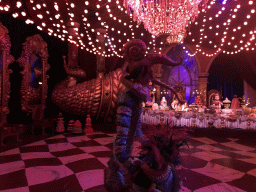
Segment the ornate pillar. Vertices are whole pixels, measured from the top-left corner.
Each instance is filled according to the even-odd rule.
[[[105,53],[105,38],[106,30],[103,28],[97,28],[96,31],[97,36],[96,37],[97,45],[98,49],[100,49],[101,54]],[[97,77],[102,78],[104,75],[106,70],[105,69],[105,56],[104,56],[97,54],[96,58],[97,60]]]
[[[163,65],[159,64],[155,64],[157,65],[153,65],[153,73],[155,77],[159,80],[161,80],[162,73],[161,72],[161,66]],[[156,90],[155,97],[156,95],[155,102],[159,104],[160,104],[161,99],[160,97],[161,87],[159,85],[155,85]]]
[[[208,77],[208,73],[198,73],[198,82],[199,92],[202,98],[203,105],[205,105],[206,107],[207,103],[207,86],[208,80],[207,82]]]
[[[69,42],[68,45],[68,67],[74,69],[78,67],[78,46],[76,44]],[[80,25],[78,22],[67,22],[67,24],[66,24],[69,36],[72,36],[75,40],[78,35],[78,33]]]

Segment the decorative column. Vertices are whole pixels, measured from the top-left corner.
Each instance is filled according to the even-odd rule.
[[[105,38],[106,30],[103,28],[97,28],[96,31],[96,35],[97,33],[96,37],[97,45],[98,49],[100,49],[101,54],[105,54]],[[97,77],[102,78],[104,75],[106,70],[105,69],[105,56],[104,56],[97,54],[96,58],[97,60]]]
[[[78,46],[76,44],[69,42],[68,45],[68,67],[74,69],[76,69],[78,66]],[[76,37],[78,37],[78,33],[80,25],[78,22],[67,22],[66,27],[67,25],[67,29],[69,36],[72,36],[74,40]]]
[[[159,64],[155,64],[157,65],[153,65],[153,71],[154,77],[155,77],[159,80],[161,80],[162,73],[161,72],[161,66],[163,65]],[[155,85],[156,90],[155,97],[156,97],[155,100],[156,103],[160,104],[161,99],[160,97],[161,87],[159,85]]]
[[[208,73],[198,73],[198,80],[199,92],[202,98],[202,102],[204,106],[205,105],[206,107],[207,103],[207,86],[208,80],[207,82],[208,77]]]

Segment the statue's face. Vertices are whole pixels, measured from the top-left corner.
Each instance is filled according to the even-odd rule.
[[[219,95],[215,95],[215,100],[219,100]]]

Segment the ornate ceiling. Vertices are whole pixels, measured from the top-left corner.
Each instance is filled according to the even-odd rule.
[[[122,1],[106,0],[92,0],[88,1],[72,0],[14,0],[2,0],[0,3],[0,13],[11,13],[15,18],[24,20],[26,23],[36,25],[38,29],[63,40],[72,42],[81,48],[92,53],[103,55],[107,57],[115,56],[120,56],[120,51],[124,43],[128,40],[134,38],[139,38],[143,40],[147,43],[149,51],[161,52],[165,46],[169,46],[166,42],[166,36],[155,37],[150,34],[144,29],[143,24],[137,25],[129,15],[125,13]],[[196,50],[192,55],[199,53],[211,57],[220,52],[227,54],[235,54],[242,51],[255,52],[256,40],[255,41],[256,27],[256,2],[253,0],[209,0],[207,8],[201,10],[198,17],[195,21],[187,30],[187,35],[184,41],[185,45],[194,45]],[[104,52],[97,45],[97,28],[105,28],[106,32],[106,47]],[[77,30],[77,35],[71,37],[67,32],[67,23],[77,22],[81,25]],[[204,50],[208,50],[207,54]]]

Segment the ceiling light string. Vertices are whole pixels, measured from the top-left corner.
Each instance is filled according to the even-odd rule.
[[[131,20],[130,21],[129,20],[130,24],[125,23],[127,22],[122,22],[122,19],[117,19],[117,17],[116,16],[112,14],[111,6],[108,3],[106,6],[107,12],[110,18],[115,21],[119,23],[119,24],[123,24],[126,27],[128,27],[128,30],[122,34],[121,31],[117,30],[113,27],[110,29],[113,31],[117,31],[118,34],[123,35],[123,38],[118,38],[120,39],[118,41],[119,45],[119,52],[121,52],[121,48],[125,42],[121,42],[123,41],[121,39],[126,39],[126,42],[130,40],[129,38],[126,38],[127,36],[127,31],[131,31],[131,38],[134,39],[135,37],[135,35],[133,27],[132,15],[130,15]],[[114,49],[112,44],[113,44],[112,40],[110,40],[114,38],[110,38],[109,33],[108,36],[108,42],[115,54],[117,53]],[[119,1],[115,1],[116,5],[120,10],[120,11],[124,12],[124,8],[121,7],[119,3]],[[110,27],[107,25],[108,26],[107,30],[108,32]],[[110,3],[111,1],[112,0],[107,1]]]
[[[129,14],[130,19],[130,23],[128,26],[126,22],[122,22],[122,19],[118,19],[116,18],[118,17],[111,13],[115,12],[111,10],[111,6],[108,4],[106,5],[107,13],[108,13],[110,18],[115,21],[119,23],[123,23],[124,27],[129,26],[129,29],[131,32],[132,39],[136,38],[135,37],[134,22],[132,18],[132,14]],[[125,13],[126,14],[127,14],[127,10],[122,7],[119,3],[120,3],[119,1],[115,1],[116,5],[120,11]],[[153,47],[155,44],[156,43],[152,43],[150,40],[149,44],[151,44],[147,46],[147,49],[150,50],[150,45],[152,45],[152,50],[153,49],[155,48]],[[125,42],[122,42],[120,38],[118,41],[120,43],[120,47],[122,47]],[[125,36],[127,36],[127,32],[123,33],[123,39],[125,39],[124,35]],[[111,29],[112,31],[116,31],[116,29],[112,27]],[[140,33],[140,37],[144,36],[144,33]],[[136,24],[136,29],[140,28],[138,27],[140,26]],[[126,40],[126,42],[130,40],[128,37]],[[107,1],[110,3],[111,1],[112,0]],[[121,48],[119,48],[119,51],[121,51]],[[110,38],[110,42],[111,40],[113,38]],[[139,31],[136,32],[139,33]],[[148,51],[145,52],[148,53]],[[118,29],[117,32],[118,34]]]
[[[108,2],[105,7],[106,7],[107,12],[109,16],[109,18],[110,18],[115,21],[117,21],[121,24],[123,24],[123,26],[128,27],[128,24],[126,22],[122,22],[122,19],[121,18],[117,19],[118,18],[114,15],[113,14],[112,9],[111,11],[111,7]],[[124,12],[124,9],[119,5],[119,1],[115,1],[116,5],[121,12]],[[130,17],[131,19],[131,16]]]
[[[80,47],[77,43],[77,47],[78,46],[82,49],[84,49],[86,46],[83,41],[82,39],[84,36],[84,34],[79,32],[79,28],[74,28],[75,32],[76,30],[75,36],[76,34],[76,38],[78,42],[80,45]],[[68,8],[66,9],[69,11],[68,15],[70,16],[71,26],[73,21],[74,22],[75,15],[74,13],[75,11],[72,12],[72,10],[77,6],[73,3],[70,3]]]
[[[53,31],[51,28],[47,28],[46,25],[46,23],[52,23],[52,28],[54,28],[55,29],[56,23],[53,23],[53,19],[51,17],[48,19],[52,21],[50,22],[46,22],[46,18],[47,19],[49,18],[43,15],[44,11],[42,11],[43,7],[46,9],[47,5],[46,4],[42,4],[42,5],[39,3],[37,3],[34,7],[33,4],[35,2],[31,1],[30,2],[30,3],[32,7],[32,9],[40,20],[41,25],[37,25],[37,29],[42,31],[44,31],[42,30],[47,31],[48,35],[50,35],[51,37],[52,34],[57,37],[61,38],[61,35],[59,35],[59,37],[57,33],[61,33],[61,32],[56,30],[57,31]],[[49,10],[45,11],[50,14]]]
[[[123,23],[123,25],[128,27],[129,26],[129,30],[126,31],[131,31],[131,38],[134,39],[135,37],[135,35],[133,27],[132,19],[130,20],[130,24],[129,25],[125,22],[121,22],[123,21],[120,19],[118,19],[118,20],[119,23]],[[109,4],[107,4],[106,7],[108,13],[110,18],[112,18],[112,20],[117,21],[117,17],[116,17],[112,14],[112,10],[110,8]],[[114,47],[118,47],[116,45],[112,45],[114,40],[114,37],[110,38],[110,36],[108,36],[108,42],[115,54],[117,54],[117,51],[114,51]],[[110,29],[113,31],[117,31],[117,33],[121,35],[121,34],[124,36],[122,37],[127,39],[126,40],[126,42],[130,40],[131,39],[125,37],[128,35],[127,34],[125,31],[123,34],[121,32],[120,30],[115,30],[115,28],[113,27]],[[121,52],[121,48],[125,42],[122,42],[121,37],[118,41],[119,45],[119,52]],[[115,1],[117,7],[122,11],[124,11],[124,9],[119,5],[119,1]],[[109,31],[109,27],[110,28],[107,24],[107,31]],[[107,1],[110,3],[111,1],[112,0]],[[130,17],[131,18],[131,14]]]
[[[107,57],[109,57],[112,55],[109,55],[101,53],[101,50],[98,50],[93,41],[89,31],[88,28],[90,28],[90,23],[88,21],[84,21],[83,23],[85,31],[86,31],[86,35],[89,42],[88,41],[88,45],[92,47],[92,49],[89,49],[89,47],[86,48],[86,51],[90,51],[88,52],[95,54],[96,56],[96,54]],[[91,31],[92,32],[94,33],[95,31],[96,30],[92,28]]]
[[[244,43],[244,45],[239,48],[238,49],[238,45],[235,45],[234,48],[236,49],[235,52],[227,52],[227,54],[235,54],[243,50],[249,51],[251,46],[253,45],[253,41],[255,41],[255,37],[254,32],[255,34],[256,30],[252,29],[249,33],[248,31],[249,34],[245,35],[247,34],[243,33],[240,42],[241,45],[244,41],[242,39],[246,37],[251,35],[251,38]],[[255,9],[252,8],[250,11],[250,13],[246,16],[246,20],[243,23],[243,27],[247,27],[250,21],[254,22],[255,21],[251,19],[253,15],[254,13],[255,15]],[[233,29],[233,33],[234,33],[238,30],[239,30],[243,31],[241,26],[237,26],[239,27]],[[253,5],[253,1],[249,0],[248,3],[251,7]],[[252,47],[251,50],[254,50],[254,47]],[[232,37],[233,39],[236,37]],[[239,4],[238,6],[240,6]],[[244,6],[246,6],[245,4]]]
[[[204,19],[206,16],[207,10],[208,12],[211,8],[213,4],[214,5],[216,2],[216,0],[212,0],[206,8],[202,9],[201,13],[199,10],[199,14],[202,13],[200,14],[204,14]],[[194,57],[197,53],[201,51],[201,49],[197,48],[201,46],[198,44],[196,44],[196,49],[194,53],[192,55],[188,50],[184,51],[190,56]],[[188,32],[189,37],[190,36],[193,36],[192,32]],[[205,24],[204,26],[203,24],[203,29],[200,29],[200,32],[204,31]],[[193,24],[198,25],[198,21],[194,21],[196,22]],[[195,39],[190,40],[192,41],[193,44],[195,41]],[[200,39],[202,35],[200,34],[199,40]],[[183,49],[186,49],[184,46]]]
[[[239,48],[238,45],[234,45],[235,51],[223,51],[224,53],[229,54],[236,54],[242,51],[243,50],[249,51],[250,49],[249,47],[252,46],[252,41],[256,40],[255,39],[254,31],[252,29],[247,36],[244,32],[239,42],[241,44],[243,43],[245,44]],[[242,26],[247,26],[250,19],[251,19],[251,15],[250,14],[246,16],[247,20],[244,21]],[[232,30],[233,32],[234,33],[239,30],[243,31],[241,26],[237,26],[239,27],[235,28]],[[251,38],[244,43],[244,41],[245,40],[241,40],[244,38],[249,35],[251,35]],[[238,11],[238,9],[236,9],[241,7],[240,3],[233,11],[236,12]],[[255,11],[253,8],[251,11],[251,14],[254,14],[255,12]],[[248,1],[248,4],[251,5],[252,5],[252,1]],[[235,38],[234,36],[230,39],[234,39]],[[233,15],[235,19],[236,16],[237,15]],[[229,44],[230,45],[231,45],[230,41]],[[253,50],[255,49],[253,48],[251,49]]]
[[[115,45],[116,44],[112,45],[111,40],[115,41],[114,40],[114,37],[113,37],[110,39],[108,31],[109,31],[109,26],[105,24],[107,23],[100,21],[102,20],[99,14],[100,10],[99,12],[100,7],[101,9],[100,4],[98,4],[96,5],[97,11],[96,10],[95,14],[97,18],[101,23],[101,24],[106,30],[106,34],[103,36],[106,38],[107,42],[105,45],[109,45],[111,49],[109,49],[115,54],[111,56],[114,56],[115,55],[119,57],[122,57],[114,48],[118,47]],[[119,30],[116,32],[119,34],[121,34],[121,31]],[[121,41],[119,38],[119,42]],[[121,52],[120,48],[119,51]],[[108,51],[109,51],[109,50],[107,47]],[[101,0],[97,0],[99,1]],[[114,29],[113,27],[112,29]],[[97,42],[97,39],[96,40]]]
[[[49,36],[53,35],[59,38],[63,41],[66,39],[62,37],[65,37],[59,28],[62,26],[58,23],[58,20],[57,23],[54,23],[53,20],[55,20],[51,17],[43,16],[44,12],[45,13],[48,15],[50,15],[50,11],[48,9],[47,11],[47,6],[44,2],[43,4],[37,3],[35,6],[33,0],[30,0],[30,2],[32,9],[40,20],[45,20],[39,25],[37,25],[37,29],[41,30],[41,31],[43,30],[48,33]],[[25,21],[28,25],[29,24],[32,22],[34,23],[34,22],[28,19]],[[52,28],[49,27],[49,25],[47,29],[46,23],[52,23]],[[60,20],[61,23],[63,23],[63,20]],[[55,8],[57,3],[55,1]],[[46,20],[47,18],[49,22],[46,22]],[[62,25],[63,28],[66,28],[64,27],[66,26]],[[55,31],[53,30],[54,28],[55,30]],[[55,18],[56,19],[57,21],[57,18]],[[56,15],[54,16],[56,17]],[[56,28],[57,26],[57,30]]]
[[[90,23],[88,22],[88,18],[84,15],[82,15],[83,19],[82,18],[83,22],[83,23],[86,34],[87,39],[89,42],[88,41],[88,46],[86,47],[86,51],[87,51],[91,53],[96,54],[98,53],[100,56],[99,52],[96,52],[99,50],[96,50],[96,46],[94,44],[92,40],[92,36],[91,38],[89,30],[87,30],[87,27],[90,28]],[[86,7],[84,8],[84,12],[87,16],[89,12],[87,8]],[[85,1],[85,6],[88,6],[89,6],[89,1]],[[94,29],[91,29],[92,32],[94,32]],[[85,35],[81,34],[82,37]],[[88,48],[91,47],[92,47],[92,49]]]
[[[236,19],[236,15],[234,14],[242,7],[238,4],[234,10],[230,10],[235,13],[232,15],[232,18],[233,20]],[[227,31],[225,31],[223,32],[224,36],[223,39],[227,39],[228,36],[227,33],[228,35]],[[232,54],[234,53],[226,50],[223,50],[223,53],[230,54],[230,53]],[[231,42],[230,41],[227,43],[230,47],[231,46]],[[222,47],[224,43],[224,40],[222,40],[223,42],[221,45]],[[231,22],[227,23],[230,24],[230,23]],[[232,36],[231,39],[232,41]]]
[[[196,49],[197,51],[202,53],[204,55],[208,57],[211,57],[215,55],[221,51],[221,48],[218,48],[215,52],[211,54],[205,53],[202,49],[200,44],[202,44],[204,40],[208,39],[207,35],[204,33],[206,30],[205,28],[206,24],[205,24],[207,21],[206,15],[206,11],[203,12],[205,13],[203,19],[204,20],[202,20],[204,24],[203,23],[201,30],[200,28],[199,44],[197,44],[197,48]],[[223,6],[221,9],[221,11],[217,11],[219,12],[214,16],[217,18],[222,14],[223,14],[223,11],[225,11],[225,7]],[[211,5],[214,5],[216,2],[217,1],[213,1],[212,4],[210,5],[207,7],[207,10],[211,9],[212,7]],[[208,20],[211,21],[212,21],[212,17],[209,17]],[[219,25],[215,25],[216,29],[219,28]],[[208,44],[212,44],[212,41],[208,41]],[[217,48],[217,46],[215,43],[214,48]],[[219,33],[217,33],[214,35],[219,35]]]
[[[236,54],[244,50],[249,51],[251,46],[253,46],[253,41],[255,41],[255,35],[256,31],[251,31],[250,30],[249,35],[251,35],[251,39],[250,37],[249,40],[245,42],[243,46],[240,47],[237,51],[233,52],[228,52],[224,51],[228,54]],[[240,40],[240,43],[243,43],[243,40]],[[256,48],[252,47],[251,50],[253,50]],[[237,44],[235,47],[236,48],[238,48]],[[244,36],[246,35],[244,34],[243,34]]]
[[[89,32],[88,28],[89,30],[91,27],[90,23],[88,21],[87,17],[86,17],[83,15],[82,14],[83,19],[83,23],[85,31],[86,31],[86,35],[89,42],[88,41],[88,45],[92,47],[92,49],[86,48],[86,51],[89,51],[91,53],[96,54],[107,57],[114,56],[114,54],[107,54],[109,55],[105,54],[102,55],[101,51],[97,49],[97,46],[95,46],[91,36],[90,35],[90,31],[93,33],[95,32],[95,29],[91,29]],[[86,9],[84,9],[85,14],[88,14],[88,10]],[[87,0],[85,3],[86,7],[87,5],[88,7],[89,3]]]
[[[10,9],[12,7],[8,4],[3,4],[5,3],[0,1],[0,11],[3,11],[8,12]],[[19,0],[19,2],[20,2],[20,1]]]
[[[80,36],[78,32],[79,30],[76,26],[75,28],[75,23],[74,19],[75,15],[72,11],[72,10],[75,6],[75,4],[73,2],[71,3],[66,2],[66,8],[68,13],[69,19],[69,23],[70,21],[71,26],[74,26],[74,31],[77,31],[75,32],[75,36],[74,38],[73,34],[68,34],[68,36],[67,40],[71,43],[75,44],[78,48],[80,43],[80,48],[83,47],[83,43],[81,43],[82,42],[78,40],[80,40]]]
[[[232,18],[234,19],[234,17],[232,17],[232,14],[229,14],[229,16],[226,21],[222,23],[223,26],[227,26],[223,33],[223,37],[222,35],[220,46],[214,53],[210,54],[208,54],[204,52],[201,53],[206,55],[204,56],[210,57],[214,56],[222,50],[223,49],[219,48],[224,46],[225,40],[227,37],[227,32],[229,29],[229,28]],[[198,47],[200,48],[197,50],[201,52],[200,45],[205,37],[206,40],[207,36],[203,34],[205,30],[203,27],[203,29],[199,29],[203,31],[202,32],[200,35],[200,43]],[[215,15],[216,18],[221,16],[221,13],[222,15],[224,10],[225,12],[225,7],[223,6],[219,12]],[[219,25],[220,24],[216,25],[216,29],[220,28]],[[217,36],[220,34],[217,32],[214,34]],[[205,21],[208,19],[204,18],[203,22],[207,22]],[[214,48],[217,48],[217,46],[215,43]],[[207,42],[210,44],[213,42],[211,41]],[[228,11],[231,12],[232,12],[232,8]],[[210,20],[212,20],[211,16],[209,19]]]
[[[96,5],[97,11],[96,10],[95,14],[97,18],[101,23],[101,24],[105,29],[106,30],[106,34],[104,34],[104,36],[107,42],[105,44],[106,47],[109,52],[112,51],[111,57],[112,56],[117,55],[115,56],[121,57],[121,55],[119,55],[117,51],[115,51],[114,47],[116,47],[116,45],[112,45],[111,40],[109,36],[109,24],[108,26],[105,22],[101,22],[101,18],[99,14],[100,10],[99,12],[100,7],[101,9],[100,4],[98,4]],[[120,33],[122,32],[118,31],[120,35]],[[100,0],[97,1],[100,3]],[[113,29],[115,28],[112,28],[113,32],[114,31]],[[107,8],[107,4],[105,7]],[[114,42],[114,38],[112,38],[113,40]],[[97,39],[96,40],[97,42]]]
[[[223,50],[223,53],[230,54],[232,54],[237,53],[246,48],[246,50],[250,50],[249,47],[252,46],[252,43],[247,41],[238,51],[229,51]],[[220,45],[223,47],[226,40],[227,43],[227,39],[229,37],[227,33],[227,32],[229,28],[230,27],[226,27],[226,31],[223,32],[223,37],[221,38],[222,42]],[[236,15],[235,14],[231,15],[230,13],[230,17],[232,18],[228,18],[226,22],[223,23],[224,27],[225,25],[230,26],[231,21],[235,19],[236,17]],[[221,48],[218,48],[218,49],[215,53],[211,54],[207,54],[205,55],[210,57],[216,54],[221,51]],[[243,22],[245,27],[247,25],[249,20],[251,17],[251,15],[247,15],[247,20]],[[237,12],[241,7],[241,5],[237,5],[235,9],[230,11]],[[231,42],[236,38],[234,36],[229,38],[231,38],[231,39],[227,44],[230,46],[231,46]],[[241,28],[239,25],[236,30],[236,28],[233,29],[233,32],[236,32],[237,30],[241,30]],[[216,16],[214,17],[218,17],[222,12],[220,10]],[[254,3],[250,0],[249,2],[248,0],[248,4],[251,5]],[[251,36],[250,41],[253,41],[255,37],[253,36]],[[252,15],[255,11],[253,8],[251,11]],[[234,48],[238,48],[237,44],[236,46],[235,44]],[[202,34],[200,34],[201,39],[202,41]],[[219,28],[219,25],[217,25],[216,28]],[[214,49],[215,48],[218,46],[214,45]],[[215,35],[219,35],[217,32]],[[197,45],[197,47],[200,47],[200,45]],[[198,48],[199,52],[201,49]],[[250,33],[252,34],[253,32],[251,31]],[[209,43],[212,43],[210,40]],[[245,34],[242,35],[245,36]],[[240,42],[243,43],[243,41]],[[251,49],[254,50],[254,48]],[[223,11],[223,8],[222,9]]]
[[[66,37],[68,34],[68,32],[65,25],[64,24],[64,20],[63,22],[62,16],[59,11],[59,7],[57,2],[54,2],[53,6],[55,11],[57,12],[54,16],[54,18],[50,17],[49,20],[52,21],[47,23],[52,23],[52,26],[55,30],[56,28],[57,33],[61,33],[58,35],[57,36],[55,32],[54,35],[55,36],[56,36],[63,41],[65,41]],[[46,12],[47,15],[50,15],[50,11],[48,9]],[[56,20],[56,23],[53,23],[54,20]],[[47,16],[46,17],[47,19]]]
[[[84,28],[86,33],[87,40],[89,41],[88,44],[88,46],[85,46],[83,43],[83,47],[86,48],[85,50],[96,55],[97,54],[101,56],[110,57],[110,55],[108,55],[105,53],[101,53],[101,50],[96,48],[98,47],[94,45],[93,39],[90,34],[90,30],[93,34],[95,31],[95,29],[91,28],[91,26],[89,22],[87,17],[84,15],[82,15]],[[87,8],[84,8],[84,13],[87,15],[89,12]],[[81,41],[79,42],[82,42],[82,38],[84,38],[84,34],[82,32],[80,35],[81,39],[80,39]],[[85,5],[88,6],[89,4],[89,2],[87,1],[85,1]],[[94,40],[97,41],[97,40],[98,39]],[[90,46],[91,48],[91,49],[89,48]]]
[[[34,21],[30,18],[28,18],[28,14],[26,12],[24,7],[22,3],[22,1],[17,1],[15,5],[15,9],[14,7],[13,10],[18,10],[13,12],[15,13],[12,14],[13,18],[18,18],[20,16],[27,18],[25,22],[27,24],[34,24]],[[0,8],[1,10],[1,6]]]
[[[83,19],[83,23],[86,34],[86,35],[88,42],[89,40],[88,45],[92,47],[92,49],[91,49],[88,47],[86,47],[86,51],[87,51],[94,54],[102,55],[102,54],[96,47],[98,46],[95,46],[89,31],[88,29],[90,29],[90,25],[91,26],[89,22],[88,21],[87,17],[86,17],[83,15],[82,14]],[[89,30],[93,33],[95,32],[95,29],[91,28],[93,29]],[[88,12],[86,9],[85,12],[86,13],[88,14]]]

